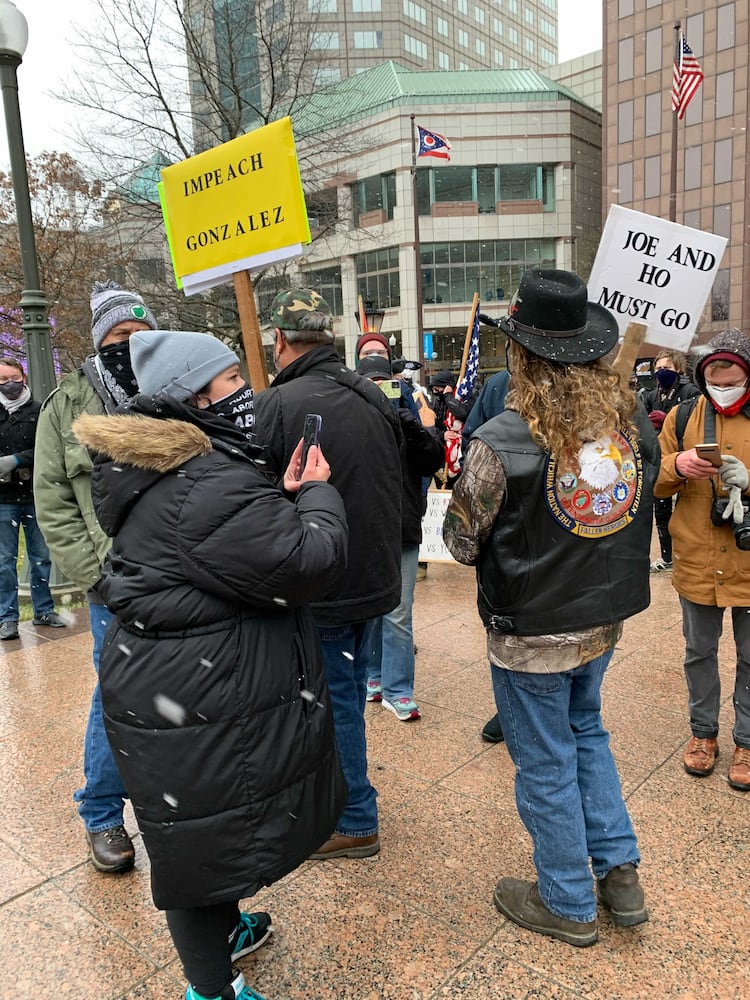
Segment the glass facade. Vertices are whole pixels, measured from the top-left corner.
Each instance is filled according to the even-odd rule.
[[[464,202],[477,203],[479,214],[494,214],[497,210],[497,203],[505,201],[540,201],[545,212],[555,210],[553,165],[533,164],[506,164],[495,166],[423,168],[417,170],[417,196],[419,215],[430,215],[432,204]]]
[[[518,285],[522,272],[531,266],[554,268],[556,264],[555,239],[519,239],[425,244],[421,245],[421,266],[424,304],[455,303],[470,303],[476,291],[482,303],[507,300]]]
[[[371,300],[379,308],[388,308],[400,306],[399,255],[399,248],[394,246],[385,249],[381,249],[360,254],[356,258],[357,294],[362,296],[364,300]]]
[[[396,183],[395,172],[374,176],[360,180],[352,188],[352,197],[355,225],[359,224],[360,216],[364,213],[380,209],[384,210],[386,219],[393,220],[394,207],[396,203]]]

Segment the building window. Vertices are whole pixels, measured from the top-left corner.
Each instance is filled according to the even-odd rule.
[[[734,72],[730,71],[716,75],[716,118],[731,116],[734,112]]]
[[[717,184],[727,182],[732,180],[733,163],[733,140],[731,137],[726,139],[716,141],[714,145],[714,183]]]
[[[315,70],[315,81],[318,86],[327,86],[341,81],[341,71],[339,67],[317,67]]]
[[[494,52],[494,60],[495,64],[502,67],[504,64],[504,55],[502,51],[495,49]]]
[[[396,188],[395,173],[388,173],[363,179],[353,185],[352,198],[353,204],[355,225],[359,225],[360,216],[365,213],[382,209],[386,219],[392,220],[396,203]]]
[[[628,142],[633,141],[634,103],[631,99],[618,104],[618,143]]]
[[[354,49],[383,49],[382,31],[354,31]]]
[[[468,15],[468,0],[457,0],[457,10],[464,15]]]
[[[534,10],[530,7],[526,7],[524,10],[524,15],[526,23],[530,25],[534,25]]]
[[[524,40],[524,45],[525,49],[529,54],[533,54],[534,50],[534,43],[533,39],[526,37]]]
[[[685,35],[694,54],[698,57],[703,55],[704,15],[701,13],[687,17],[685,21]]]
[[[449,56],[446,52],[438,51],[438,64],[439,68],[445,70],[449,70],[450,66]]]
[[[619,0],[618,11],[618,17],[621,18],[632,15],[634,7],[633,0]]]
[[[518,0],[507,0],[509,13],[517,15],[518,13]]]
[[[462,29],[458,29],[458,44],[464,47],[468,47],[468,43],[469,39],[468,32]]]
[[[499,36],[503,36],[503,25],[500,19],[495,17],[493,20],[493,32]]]
[[[448,21],[441,17],[436,18],[436,25],[438,34],[447,37],[449,33]]]
[[[481,57],[485,57],[486,53],[486,44],[484,40],[478,37],[475,41],[476,53]]]
[[[717,50],[721,50],[733,48],[735,44],[735,3],[730,3],[717,8]]]
[[[514,27],[508,27],[508,35],[509,43],[515,46],[518,44],[518,30]]]
[[[618,46],[618,80],[621,82],[627,80],[632,79],[634,74],[634,40],[631,36],[630,38],[621,39]]]
[[[404,47],[407,52],[421,59],[426,60],[428,51],[426,43],[405,33],[404,38]]]
[[[717,235],[722,236],[729,239],[731,234],[731,205],[725,204],[715,206],[713,212],[713,227],[712,231]]]
[[[477,203],[479,212],[483,214],[495,214],[498,201],[540,201],[544,211],[553,211],[555,199],[554,184],[554,169],[553,165],[528,164],[505,164],[496,166],[460,167],[437,167],[417,170],[418,211],[420,215],[431,215],[431,205],[435,203],[447,203],[466,202]]]
[[[663,57],[662,56],[662,28],[656,28],[646,32],[646,44],[645,67],[646,73],[659,72],[662,68]]]
[[[476,291],[482,302],[500,301],[509,297],[518,285],[522,273],[530,267],[554,268],[556,264],[555,239],[517,239],[425,244],[421,245],[421,264],[423,299],[424,304],[470,302]]]
[[[644,198],[648,199],[660,196],[661,192],[661,156],[654,156],[648,157],[644,160]]]
[[[517,58],[511,55],[509,63],[509,68],[513,70],[519,68],[519,62]]]
[[[306,195],[306,204],[310,229],[328,229],[334,226],[338,219],[338,194],[336,188],[329,188]]]
[[[700,210],[694,210],[692,211],[687,211],[683,213],[683,224],[688,227],[696,229],[701,229],[701,214]]]
[[[311,13],[337,13],[337,0],[308,0],[308,11]]]
[[[474,167],[447,167],[433,170],[434,182],[434,202],[471,202],[475,200],[474,195],[473,181]]]
[[[700,146],[686,148],[684,152],[684,188],[687,190],[696,189],[701,187],[702,158],[702,151]]]
[[[482,8],[476,7],[474,9],[475,19],[477,23],[483,26],[485,23],[485,12]]]
[[[353,0],[352,5],[352,10],[355,14],[360,12],[364,13],[381,12],[382,7],[381,0]]]
[[[645,136],[660,134],[662,131],[662,105],[663,95],[660,92],[647,95],[645,101]]]
[[[331,308],[334,315],[343,315],[343,300],[341,270],[340,266],[306,269],[301,271],[301,275],[306,287],[313,288],[321,294]]]
[[[550,50],[543,46],[540,46],[540,56],[542,60],[545,64],[552,65],[557,62],[557,57],[556,53]]]
[[[717,273],[712,289],[711,300],[711,320],[717,322],[725,322],[729,320],[729,311],[730,273],[729,269],[720,269]]]
[[[399,249],[396,246],[356,255],[357,292],[366,300],[372,300],[379,308],[391,308],[400,306],[399,259]]]
[[[617,196],[617,203],[622,204],[633,203],[633,163],[623,163],[618,166],[618,187],[615,193]]]
[[[338,32],[319,32],[312,33],[310,45],[312,49],[333,50],[339,49],[339,37]]]
[[[409,18],[425,26],[427,22],[427,14],[425,9],[411,0],[403,0],[403,10],[405,15]]]

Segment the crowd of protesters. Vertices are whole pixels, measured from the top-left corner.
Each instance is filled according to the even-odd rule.
[[[36,568],[31,580],[35,625],[62,627],[49,591],[50,556],[88,599],[97,682],[86,729],[83,788],[75,793],[92,863],[102,873],[127,871],[136,857],[122,817],[129,796],[150,862],[154,903],[163,912],[188,982],[186,1000],[259,999],[234,963],[266,943],[273,930],[270,913],[241,911],[238,904],[308,860],[362,859],[381,851],[376,790],[367,766],[366,705],[378,703],[404,722],[418,722],[412,613],[427,485],[433,477],[453,489],[444,526],[444,540],[457,561],[476,566],[479,612],[486,634],[496,713],[481,733],[488,742],[505,742],[516,769],[516,803],[533,845],[536,880],[501,877],[492,897],[500,914],[529,930],[584,948],[599,939],[598,903],[624,928],[649,920],[638,872],[640,854],[601,717],[601,684],[626,620],[649,606],[649,572],[671,572],[683,611],[690,736],[683,768],[697,778],[713,772],[718,756],[718,646],[724,608],[731,608],[737,656],[730,785],[750,791],[750,345],[738,329],[715,336],[695,360],[692,378],[684,355],[664,350],[654,360],[655,387],[637,394],[612,364],[619,334],[613,314],[587,300],[586,285],[571,272],[535,268],[525,272],[500,327],[507,340],[507,368],[468,390],[457,372],[442,370],[429,379],[430,396],[413,380],[421,365],[396,358],[380,333],[359,336],[352,369],[336,353],[331,308],[315,289],[281,291],[270,308],[276,377],[262,392],[247,385],[236,353],[208,333],[162,330],[143,298],[110,282],[96,285],[91,298],[93,354],[40,406],[31,404],[22,365],[0,358],[0,511],[4,510],[0,639],[17,639],[16,523],[22,523]],[[661,557],[650,565],[653,495]]]

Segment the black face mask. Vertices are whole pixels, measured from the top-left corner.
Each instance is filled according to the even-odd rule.
[[[133,397],[138,391],[138,386],[133,371],[131,363],[129,341],[123,341],[110,344],[103,347],[98,352],[100,360],[106,370],[128,396]]]
[[[655,377],[659,386],[662,390],[667,391],[672,388],[679,378],[679,373],[670,369],[660,369],[655,372]]]
[[[22,393],[25,386],[22,380],[12,380],[0,386],[0,392],[8,401],[14,401],[18,399]]]
[[[212,403],[207,407],[209,411],[232,422],[244,433],[248,440],[252,440],[254,424],[253,389],[246,381],[243,386],[223,398]]]

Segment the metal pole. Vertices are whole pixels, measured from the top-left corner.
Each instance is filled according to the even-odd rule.
[[[23,329],[30,387],[33,399],[42,402],[56,387],[48,313],[48,302],[41,288],[31,208],[28,178],[18,96],[17,69],[21,61],[19,56],[7,52],[0,52],[0,85],[2,91],[19,236],[24,288],[21,294],[20,306],[23,314]]]
[[[417,198],[416,144],[415,121],[415,114],[411,114],[411,131],[412,165],[411,169],[414,230],[414,242],[416,297],[418,356],[420,362],[425,365],[423,326],[423,315],[420,238],[419,229],[419,216]]]
[[[678,115],[676,110],[672,112],[672,139],[670,169],[669,221],[676,222],[677,155],[678,135]],[[680,52],[680,29],[681,25],[679,21],[674,26],[676,40],[675,47],[675,63],[679,68]]]

